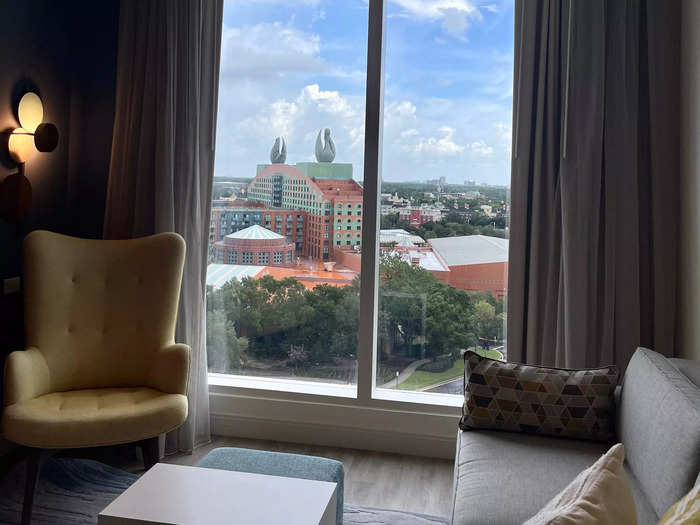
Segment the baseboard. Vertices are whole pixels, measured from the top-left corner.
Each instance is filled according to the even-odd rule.
[[[277,397],[273,398],[211,392],[210,397],[212,434],[226,436],[259,439],[387,452],[430,457],[454,459],[458,418],[457,413],[422,412],[362,406],[332,400],[321,402]]]
[[[398,431],[377,430],[347,426],[272,420],[260,418],[219,414],[211,414],[212,434],[216,435],[256,439],[261,439],[322,446],[328,446],[439,458],[454,459],[456,438],[448,437],[414,434]]]

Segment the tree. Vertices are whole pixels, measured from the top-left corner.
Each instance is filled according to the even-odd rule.
[[[356,354],[358,342],[357,338],[359,329],[359,290],[355,290],[351,287],[336,287],[328,285],[321,285],[306,293],[306,305],[310,312],[308,318],[286,334],[285,346],[302,348],[308,355],[308,360],[317,363],[329,362],[338,357],[353,358]]]
[[[503,330],[505,319],[504,313],[496,314],[496,307],[485,300],[481,300],[476,303],[475,312],[475,324],[478,337],[489,339],[501,340],[503,337]]]
[[[416,357],[435,357],[449,353],[458,356],[460,349],[475,345],[476,339],[473,329],[474,304],[470,293],[443,284],[431,273],[419,267],[411,265],[396,256],[383,256],[380,265],[380,326],[382,337],[389,341],[389,347],[393,350],[401,350],[407,355],[411,355],[415,341],[421,341],[421,355]]]
[[[340,287],[321,285],[309,290],[293,277],[277,281],[269,275],[256,279],[233,280],[217,290],[207,289],[207,347],[211,371],[228,371],[238,369],[251,359],[267,360],[297,369],[325,364],[336,363],[338,359],[354,359],[357,352],[360,310],[359,276],[350,286]],[[445,285],[431,272],[403,261],[400,257],[384,253],[380,258],[379,333],[383,355],[396,354],[411,358],[434,358],[449,355],[454,359],[460,357],[460,350],[475,346],[479,336],[497,340],[503,338],[503,301],[487,293],[471,293]]]
[[[238,338],[232,324],[226,318],[226,313],[222,310],[214,310],[207,313],[206,335],[207,353],[207,357],[210,371],[229,373],[241,367],[243,353],[247,350],[247,342],[246,338]]]

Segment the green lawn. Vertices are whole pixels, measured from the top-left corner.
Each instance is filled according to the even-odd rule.
[[[462,377],[464,372],[464,362],[462,359],[458,359],[450,369],[440,373],[434,373],[418,370],[413,373],[408,379],[399,385],[399,390],[416,390],[438,383],[459,377]]]
[[[502,356],[501,353],[493,349],[485,350],[481,348],[477,348],[475,352],[484,357],[492,359],[497,360],[501,359]]]
[[[428,386],[436,384],[459,377],[463,377],[464,371],[464,360],[458,359],[451,368],[443,372],[438,373],[434,373],[420,370],[416,370],[408,379],[399,385],[399,390],[418,390]],[[492,359],[499,359],[502,357],[499,351],[490,349],[489,351],[479,348],[475,351],[484,357]]]

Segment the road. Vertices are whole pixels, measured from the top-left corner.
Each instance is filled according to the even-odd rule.
[[[378,388],[396,388],[398,384],[402,383],[415,372],[417,368],[431,361],[430,359],[420,359],[422,360],[415,361],[410,364],[403,370],[400,373],[397,381],[397,378],[393,378],[382,385],[379,385]]]
[[[463,386],[463,377],[459,377],[448,381],[437,386],[431,387],[422,391],[432,393],[442,393],[464,395]]]
[[[424,392],[437,393],[442,393],[464,395],[464,384],[463,377],[459,377],[434,386],[423,389]],[[502,354],[503,354],[503,346],[493,348]]]

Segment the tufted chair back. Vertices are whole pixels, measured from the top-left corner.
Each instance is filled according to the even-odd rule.
[[[24,298],[26,347],[35,347],[44,355],[47,365],[51,391],[60,391],[93,388],[142,386],[146,384],[150,364],[155,352],[173,342],[185,251],[185,241],[176,233],[166,233],[130,240],[91,240],[75,238],[45,231],[34,231],[24,241]]]

